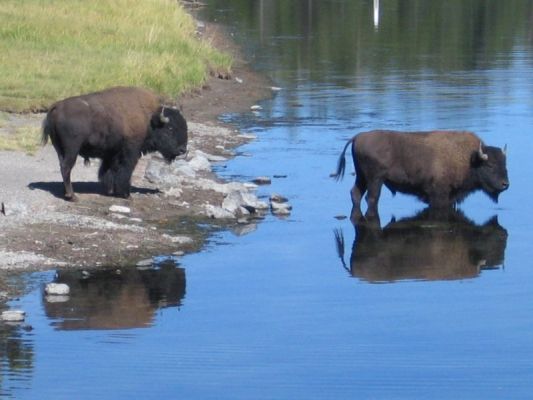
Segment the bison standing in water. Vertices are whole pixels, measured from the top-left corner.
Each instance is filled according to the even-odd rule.
[[[43,123],[43,145],[50,138],[58,156],[67,200],[76,200],[71,183],[70,175],[79,153],[87,162],[89,158],[100,158],[102,162],[98,174],[106,194],[127,198],[130,194],[131,180],[132,174],[141,154],[158,151],[170,162],[187,151],[187,123],[178,110],[162,107],[160,101],[156,95],[145,89],[130,87],[116,87],[99,92],[67,98],[52,105]]]
[[[345,153],[348,145],[352,144],[352,154],[356,175],[356,180],[351,192],[353,206],[351,216],[353,220],[361,217],[360,202],[366,191],[368,207],[366,215],[372,217],[378,216],[377,204],[383,184],[394,194],[399,192],[416,196],[432,208],[441,209],[452,208],[474,191],[482,190],[496,202],[500,193],[508,188],[509,182],[507,174],[505,149],[485,145],[474,133],[451,131],[414,132],[410,133],[378,130],[358,134],[348,141],[339,159],[337,170],[334,176],[338,179],[343,177],[345,170]]]

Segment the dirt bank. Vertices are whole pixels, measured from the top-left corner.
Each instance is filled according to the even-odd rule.
[[[43,147],[33,157],[20,152],[0,152],[0,202],[4,204],[0,216],[0,270],[32,270],[62,267],[76,267],[121,266],[132,265],[156,255],[176,255],[201,250],[211,229],[229,228],[241,232],[252,229],[259,213],[236,213],[234,218],[213,219],[229,192],[237,190],[253,195],[254,189],[251,185],[233,185],[221,181],[210,169],[211,164],[233,157],[235,147],[253,138],[221,124],[216,118],[222,113],[248,110],[258,100],[271,96],[270,84],[265,78],[254,73],[242,58],[218,25],[201,24],[201,34],[216,46],[235,55],[236,62],[231,76],[222,76],[216,72],[202,89],[176,100],[189,124],[190,138],[188,159],[170,167],[164,165],[156,154],[141,159],[134,173],[132,196],[126,200],[103,196],[97,180],[98,161],[94,159],[91,166],[85,168],[80,158],[73,172],[74,191],[79,195],[79,202],[73,204],[62,199],[62,183],[56,154],[50,145]],[[22,125],[38,130],[44,115],[27,115],[10,115],[0,128],[0,135],[9,135]],[[122,209],[113,206],[127,207]]]

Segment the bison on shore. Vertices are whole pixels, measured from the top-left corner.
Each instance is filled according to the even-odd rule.
[[[506,150],[485,145],[473,132],[454,131],[406,132],[377,130],[358,134],[349,140],[340,156],[336,172],[333,176],[338,180],[343,177],[345,170],[345,154],[347,147],[351,144],[356,180],[351,192],[353,206],[351,215],[352,221],[361,217],[360,203],[363,196],[367,191],[367,217],[374,217],[378,215],[378,202],[382,186],[385,185],[393,194],[397,192],[414,195],[431,207],[439,209],[452,208],[474,191],[481,190],[496,202],[500,193],[510,187],[506,167]]]
[[[50,139],[57,153],[64,185],[65,199],[75,201],[76,197],[73,191],[70,174],[79,154],[87,161],[91,158],[98,158],[102,160],[98,175],[106,194],[126,198],[130,196],[131,178],[135,167],[142,154],[159,151],[168,162],[185,153],[187,146],[187,123],[178,110],[162,106],[158,97],[148,90],[132,87],[115,87],[102,91],[68,98],[55,103],[50,108],[43,123],[42,145]]]

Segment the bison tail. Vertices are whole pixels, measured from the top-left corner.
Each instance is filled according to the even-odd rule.
[[[340,181],[344,176],[346,165],[345,157],[345,153],[348,147],[353,140],[353,138],[349,140],[348,140],[339,158],[336,171],[335,173],[331,175],[336,181]]]
[[[44,146],[47,144],[49,136],[51,135],[51,128],[49,120],[48,115],[47,115],[44,120],[42,126],[42,130],[41,145]]]
[[[55,107],[54,107],[50,109],[42,123],[42,130],[41,145],[43,146],[47,144],[48,140],[53,134],[54,126],[53,128],[53,123],[51,120],[51,114]]]

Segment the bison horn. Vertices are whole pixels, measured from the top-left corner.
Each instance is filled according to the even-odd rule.
[[[480,142],[478,153],[479,153],[479,157],[483,160],[485,161],[488,160],[488,155],[483,152],[482,147],[482,142]]]
[[[507,145],[506,143],[503,149],[502,148],[502,152],[506,157],[507,153]]]
[[[164,124],[166,124],[171,121],[170,120],[168,117],[164,116],[164,107],[162,107],[162,109],[159,118],[160,116],[160,121]]]

